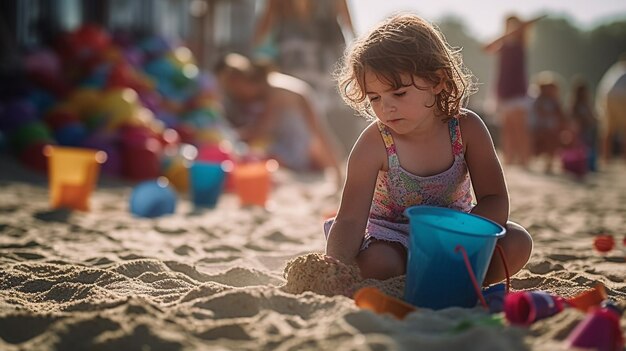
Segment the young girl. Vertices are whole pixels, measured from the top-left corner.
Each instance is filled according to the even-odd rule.
[[[587,165],[590,171],[597,171],[598,134],[598,120],[591,101],[588,83],[582,77],[576,77],[572,86],[572,99],[569,113],[575,125],[575,129],[581,141],[588,150],[588,160]]]
[[[534,123],[533,121],[534,149],[536,155],[545,158],[544,172],[549,174],[554,172],[554,161],[561,146],[561,132],[564,131],[565,121],[565,115],[563,111],[559,90],[559,85],[553,73],[548,71],[542,71],[537,78],[539,90],[538,95],[533,103]]]
[[[459,52],[452,50],[443,37],[431,24],[414,15],[397,15],[384,21],[363,38],[357,40],[348,52],[338,76],[340,91],[345,102],[360,113],[375,119],[362,133],[350,153],[341,203],[336,217],[324,223],[327,240],[326,255],[345,264],[357,264],[364,278],[388,279],[405,273],[410,226],[402,211],[414,204],[447,207],[486,217],[506,227],[508,232],[498,243],[503,247],[511,275],[520,270],[531,254],[532,241],[528,233],[519,225],[508,221],[509,199],[503,173],[486,126],[475,113],[462,108],[473,88],[471,74],[464,68]],[[488,270],[485,285],[505,279],[504,267],[497,257]],[[472,188],[475,195],[473,203]]]

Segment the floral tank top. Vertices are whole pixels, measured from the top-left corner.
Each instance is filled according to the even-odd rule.
[[[465,160],[462,139],[458,119],[452,118],[448,123],[454,161],[451,167],[439,174],[424,177],[415,175],[405,170],[399,163],[393,138],[388,128],[383,123],[377,123],[386,148],[388,159],[388,170],[384,172],[379,172],[370,213],[370,222],[380,223],[381,221],[396,223],[408,223],[408,219],[403,215],[403,211],[410,206],[419,205],[426,205],[451,208],[465,212],[469,212],[472,207],[471,181]]]

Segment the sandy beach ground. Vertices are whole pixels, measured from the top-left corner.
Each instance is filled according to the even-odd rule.
[[[323,252],[322,218],[335,209],[338,200],[330,184],[315,175],[296,175],[281,170],[275,175],[276,186],[268,209],[240,208],[234,194],[224,194],[215,210],[195,211],[186,196],[180,197],[175,215],[153,219],[134,218],[127,209],[131,184],[103,178],[92,199],[92,211],[84,213],[49,209],[45,177],[26,171],[3,155],[0,172],[0,350],[430,350],[565,350],[563,341],[585,314],[571,308],[528,327],[492,326],[471,323],[487,316],[481,308],[450,308],[439,311],[421,309],[401,321],[358,308],[350,298],[333,294],[344,288],[373,284],[392,294],[401,294],[404,277],[383,282],[361,282],[351,272],[341,271],[312,253]],[[536,242],[530,263],[511,280],[514,290],[544,290],[567,298],[591,287],[598,282],[605,284],[608,294],[624,307],[626,299],[626,264],[622,241],[626,233],[626,166],[616,161],[580,182],[566,175],[547,176],[539,172],[505,169],[511,195],[511,219],[527,227]],[[592,249],[594,233],[615,234],[617,248],[603,255]],[[621,317],[622,332],[626,330],[626,317]],[[471,326],[458,331],[460,322]],[[289,275],[284,273],[289,261]]]

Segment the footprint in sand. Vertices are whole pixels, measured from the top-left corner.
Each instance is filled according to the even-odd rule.
[[[275,231],[265,236],[265,239],[278,243],[289,243],[302,244],[302,240],[295,238],[289,237],[278,231]]]
[[[192,247],[187,245],[181,245],[174,249],[174,253],[181,256],[188,256],[196,250]]]
[[[23,313],[19,313],[15,315],[9,314],[0,319],[0,339],[12,344],[17,344],[25,342],[41,334],[45,333],[50,326],[51,325],[63,317],[56,317],[45,315],[30,315]]]

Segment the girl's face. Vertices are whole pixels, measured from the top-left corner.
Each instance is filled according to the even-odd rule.
[[[421,128],[427,127],[434,121],[440,121],[435,116],[435,97],[439,91],[430,83],[418,77],[411,78],[410,74],[402,75],[403,86],[398,89],[395,89],[387,83],[380,80],[376,74],[366,70],[365,79],[365,88],[368,99],[377,118],[384,124],[399,134],[407,134]],[[413,80],[415,85],[411,84]]]

